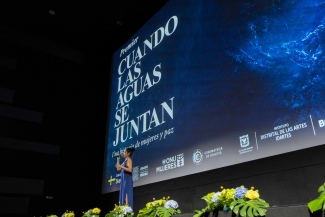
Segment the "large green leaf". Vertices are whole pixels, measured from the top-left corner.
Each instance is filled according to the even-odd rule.
[[[169,217],[174,214],[176,214],[176,211],[172,208],[167,209],[163,207],[158,207],[156,212],[159,217]]]
[[[245,203],[244,205],[240,210],[240,215],[244,217],[246,217],[247,209],[249,206],[249,204]]]
[[[138,213],[137,217],[142,217],[147,216],[153,213],[154,215],[153,210],[153,209],[144,208],[140,210],[139,211],[139,215]]]
[[[253,217],[254,216],[252,211],[252,207],[251,206],[247,209],[247,213],[248,217]]]
[[[230,209],[237,214],[238,214],[239,209],[245,205],[245,203],[243,203],[244,201],[241,203],[237,203],[239,204],[234,207],[235,206],[230,206]],[[232,205],[234,203],[230,204]]]
[[[325,199],[325,194],[321,194],[319,197],[309,202],[308,205],[309,208],[312,213],[315,211],[322,209],[322,208],[325,209],[324,207],[325,203],[324,205]]]
[[[233,201],[230,205],[230,209],[235,213],[238,214],[238,212],[243,217],[250,216],[248,217],[259,216],[265,216],[267,211],[266,208],[269,207],[269,204],[263,200],[261,199],[257,199],[246,201],[242,199],[241,199]]]

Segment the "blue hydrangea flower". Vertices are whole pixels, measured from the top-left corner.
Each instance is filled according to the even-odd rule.
[[[218,201],[218,197],[220,196],[221,192],[220,193],[219,191],[215,193],[212,197],[212,202],[217,203]]]
[[[129,213],[129,214],[133,212],[132,208],[128,206],[125,206],[122,210],[123,214],[125,215]]]
[[[243,187],[237,187],[235,191],[235,199],[239,199],[244,198],[245,195],[248,189]]]
[[[176,209],[178,208],[178,203],[174,200],[168,200],[164,205],[165,208],[167,209],[171,208]]]

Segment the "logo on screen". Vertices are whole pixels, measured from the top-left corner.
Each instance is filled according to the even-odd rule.
[[[184,154],[182,153],[183,154],[178,154],[177,157],[177,163],[176,161],[177,167],[185,166],[184,165]]]
[[[148,174],[148,165],[141,167],[140,168],[140,177],[147,176]]]
[[[132,180],[135,181],[139,179],[139,166],[135,167],[133,167],[132,172]]]
[[[244,148],[245,147],[249,146],[249,138],[248,134],[246,135],[244,135],[239,137],[240,141],[240,146]]]
[[[162,166],[160,166],[156,167],[156,173],[163,172],[169,170],[174,169],[178,167],[184,166],[184,153],[181,153],[167,158],[162,160]]]
[[[110,183],[110,187],[115,180],[116,182],[116,178],[115,177],[111,175],[109,180],[107,181]]]
[[[199,149],[198,149],[194,151],[192,158],[194,164],[197,165],[201,164],[201,163],[203,160],[203,152]]]

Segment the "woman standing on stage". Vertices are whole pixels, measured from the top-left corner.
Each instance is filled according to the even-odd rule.
[[[133,190],[132,169],[132,160],[131,158],[135,150],[136,149],[132,147],[130,148],[126,148],[124,151],[124,155],[122,156],[126,159],[125,160],[121,165],[120,162],[120,157],[117,157],[117,162],[116,167],[119,172],[121,169],[121,173],[120,192],[119,199],[120,205],[127,205],[131,207],[133,210]]]

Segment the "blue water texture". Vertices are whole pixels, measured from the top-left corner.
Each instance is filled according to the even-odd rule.
[[[242,27],[235,26],[229,30],[236,33],[240,28],[241,34],[244,38],[237,44],[226,51],[228,56],[237,62],[234,71],[240,70],[245,71],[249,70],[259,74],[265,78],[265,87],[270,91],[270,99],[273,99],[275,104],[298,114],[297,122],[305,119],[307,114],[311,114],[319,118],[323,115],[325,98],[324,94],[325,76],[325,50],[325,1],[319,1],[303,0],[299,1],[270,1],[262,6],[258,2],[247,3],[243,3],[243,9],[242,14],[248,14],[252,17],[244,23],[241,22]],[[285,116],[277,121],[282,122]]]

